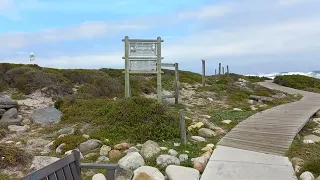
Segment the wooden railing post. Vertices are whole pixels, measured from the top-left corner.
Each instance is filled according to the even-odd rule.
[[[205,86],[205,60],[202,60],[202,86]]]
[[[224,67],[222,67],[222,74],[225,74],[224,69]]]
[[[179,70],[178,63],[175,63],[175,104],[178,104],[179,102]]]
[[[227,73],[229,76],[229,66],[227,64]]]
[[[219,73],[218,73],[220,76],[221,72],[221,63],[219,63]]]

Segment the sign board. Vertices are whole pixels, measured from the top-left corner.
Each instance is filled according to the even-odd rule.
[[[129,70],[132,71],[132,70],[139,71],[156,71],[157,69],[157,61],[155,60],[130,60],[129,63]]]
[[[132,42],[129,41],[129,57],[137,57],[142,56],[155,57],[157,56],[156,49],[157,43],[155,42],[143,42],[143,40],[142,40],[139,42],[136,41]]]

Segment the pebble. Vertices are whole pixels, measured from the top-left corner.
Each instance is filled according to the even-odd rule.
[[[160,147],[161,150],[164,151],[168,150],[168,148],[166,147]]]
[[[206,147],[211,147],[209,148],[213,149],[215,145],[213,144],[207,144]]]
[[[178,152],[176,150],[172,149],[171,148],[168,152],[168,154],[169,154],[176,157],[178,154]]]

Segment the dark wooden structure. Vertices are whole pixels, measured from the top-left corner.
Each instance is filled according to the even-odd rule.
[[[81,168],[98,169],[106,169],[106,178],[109,180],[114,180],[115,178],[115,171],[118,167],[118,165],[116,164],[104,164],[84,163],[80,163],[80,152],[76,150],[73,150],[71,154],[49,165],[30,174],[21,179],[22,180],[81,180]]]

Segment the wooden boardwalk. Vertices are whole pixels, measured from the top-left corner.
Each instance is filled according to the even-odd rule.
[[[276,180],[296,180],[292,166],[288,158],[283,156],[289,148],[295,136],[305,125],[309,121],[310,117],[320,109],[320,94],[302,91],[277,85],[270,81],[266,81],[259,84],[265,87],[292,94],[300,94],[304,96],[300,101],[286,104],[275,107],[256,114],[241,122],[219,141],[217,147],[214,151],[200,180],[208,180],[212,179],[219,180],[248,180],[263,179],[267,180],[271,179]]]

